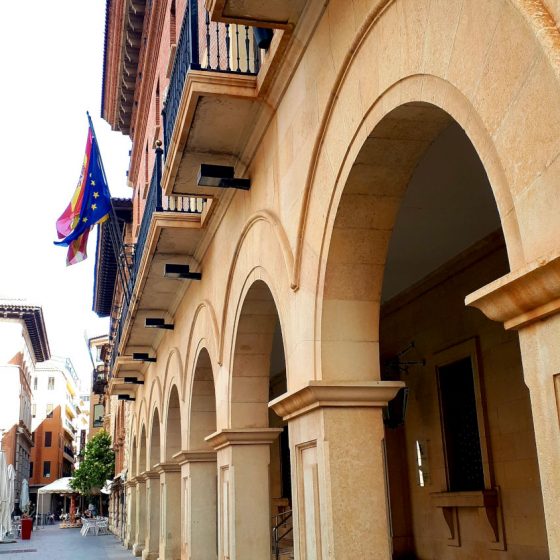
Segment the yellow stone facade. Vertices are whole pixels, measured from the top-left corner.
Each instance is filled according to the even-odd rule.
[[[560,271],[559,266],[560,164],[560,3],[542,0],[304,0],[288,3],[298,16],[285,24],[265,23],[277,30],[255,79],[189,69],[181,108],[163,168],[164,195],[205,195],[186,167],[189,161],[234,165],[236,176],[251,178],[250,191],[222,191],[212,201],[213,210],[203,219],[187,261],[203,275],[201,281],[183,281],[162,307],[142,300],[161,296],[163,262],[180,260],[156,241],[170,225],[164,216],[150,230],[150,253],[139,269],[147,280],[140,284],[123,324],[133,338],[135,325],[157,308],[174,326],[144,345],[122,340],[115,365],[130,374],[131,352],[147,351],[158,360],[136,367],[145,384],[135,386],[127,443],[129,447],[126,544],[145,559],[254,560],[270,558],[274,523],[290,509],[294,558],[302,559],[483,558],[560,559],[560,377]],[[437,143],[451,126],[472,149],[496,208],[497,232],[486,233],[386,299],[386,265],[395,254],[391,239],[410,186],[428,164],[428,152],[443,166],[446,142]],[[474,491],[450,491],[438,378],[451,353],[472,358],[484,485]],[[144,56],[153,61],[153,71],[137,91],[150,100],[136,113],[130,180],[139,214],[143,210],[144,168],[152,169],[154,140],[162,138],[155,112],[170,63],[168,28],[172,5],[178,19],[186,2],[161,2],[157,12],[162,32]],[[234,154],[196,152],[196,142],[209,126],[216,129],[210,141],[219,142],[222,123],[205,118],[200,98],[250,103],[251,122]],[[409,389],[405,424],[389,429],[382,413],[404,385]],[[207,2],[212,17],[255,25],[265,16],[235,15],[235,1]],[[387,364],[413,341],[412,365],[388,376]],[[416,444],[425,446],[429,478],[418,484]],[[483,219],[474,210],[466,217],[465,231]],[[124,390],[115,383],[124,374],[115,368],[112,392]]]

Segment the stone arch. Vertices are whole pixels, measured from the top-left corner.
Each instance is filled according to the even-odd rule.
[[[162,405],[163,399],[162,388],[160,378],[157,376],[152,380],[149,394],[147,400],[146,412],[151,411],[150,416],[147,420],[147,424],[149,425],[151,431],[151,424],[153,417],[154,411],[157,410],[161,411],[163,409]],[[160,418],[161,420],[161,413]]]
[[[138,443],[138,456],[137,469],[136,476],[147,470],[147,437],[146,428],[144,423],[142,423],[139,431],[140,437]]]
[[[170,388],[168,399],[166,402],[166,409],[164,435],[164,460],[167,462],[173,460],[173,456],[181,451],[182,426],[181,421],[181,402],[180,402],[178,386],[174,383]]]
[[[295,255],[294,281],[299,285],[309,259],[302,259],[307,244],[311,240],[311,251],[320,249],[308,235],[308,225],[328,211],[319,197],[311,196],[315,185],[337,184],[345,158],[353,160],[356,153],[340,153],[336,146],[351,146],[358,135],[360,146],[369,133],[362,126],[372,113],[386,113],[406,102],[423,101],[435,104],[453,116],[466,131],[482,160],[492,184],[502,219],[512,270],[540,256],[550,244],[551,227],[532,231],[527,216],[529,191],[543,213],[543,220],[550,224],[558,209],[546,208],[545,199],[550,199],[554,177],[558,172],[553,164],[559,151],[558,141],[551,135],[551,122],[560,123],[560,105],[554,92],[558,89],[560,35],[542,2],[503,0],[476,7],[467,2],[461,11],[459,3],[448,3],[440,10],[424,1],[395,0],[361,15],[364,22],[343,54],[325,62],[333,81],[317,135],[306,185]],[[507,51],[503,38],[508,33],[519,43],[520,57]],[[463,67],[459,54],[470,51],[468,67]],[[525,136],[515,132],[525,128],[524,123],[532,123]],[[543,146],[537,155],[528,152],[535,146]],[[525,156],[523,167],[518,165],[520,155]],[[493,89],[498,82],[504,91],[498,92]],[[551,98],[551,105],[540,101],[545,98]],[[377,75],[372,75],[371,68],[378,69]],[[382,114],[372,120],[380,121]]]
[[[184,374],[183,367],[183,362],[180,350],[174,346],[169,352],[167,357],[163,379],[163,388],[164,402],[167,403],[169,398],[169,393],[175,385],[179,394],[179,399],[182,401],[184,397],[183,394],[183,383],[182,383]]]
[[[281,288],[296,287],[291,277],[294,260],[286,233],[277,218],[270,211],[262,211],[253,215],[246,223],[237,242],[230,267],[221,320],[218,361],[221,365],[226,358],[225,351],[230,349],[227,345],[226,338],[232,334],[230,319],[232,307],[238,308],[240,300],[234,299],[234,295],[242,292],[248,276],[260,270],[267,278],[267,283],[275,286],[277,295],[285,296],[285,291]],[[259,262],[253,262],[255,253],[260,256]]]
[[[283,335],[282,320],[278,310],[277,301],[264,270],[255,269],[248,277],[239,298],[232,341],[230,363],[229,401],[230,405],[228,427],[233,428],[265,428],[269,426],[269,410],[268,412],[271,355],[276,330],[280,332],[280,343],[284,355],[285,341]]]
[[[216,413],[216,394],[212,362],[210,355],[206,347],[201,347],[198,351],[191,378],[190,392],[187,442],[187,449],[191,451],[210,450],[210,445],[206,442],[205,438],[215,432],[217,424]]]
[[[161,416],[158,408],[154,407],[149,428],[149,446],[147,458],[147,466],[150,470],[153,469],[156,464],[160,463],[161,459],[161,422],[160,420]]]
[[[187,390],[192,383],[192,377],[197,358],[201,348],[206,348],[211,358],[212,364],[217,364],[219,333],[218,325],[214,308],[210,301],[204,300],[197,307],[194,313],[188,338],[184,369],[185,373],[182,380],[182,389],[185,402],[189,399],[190,392]]]
[[[130,478],[136,475],[137,471],[138,458],[137,453],[137,442],[136,435],[133,435],[131,439],[131,445],[129,453],[130,465],[128,470]]]

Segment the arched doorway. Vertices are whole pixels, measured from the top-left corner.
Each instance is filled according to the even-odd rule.
[[[161,461],[160,418],[159,410],[156,408],[153,413],[151,425],[150,445],[148,459],[149,469],[144,474],[146,486],[146,512],[148,512],[147,521],[145,548],[142,554],[143,560],[156,560],[159,556],[161,517],[161,504],[160,475],[156,467]]]
[[[181,515],[177,513],[181,511],[181,467],[179,463],[180,458],[182,429],[180,400],[177,388],[174,384],[170,392],[167,407],[167,413],[164,432],[165,436],[164,461],[157,465],[156,469],[160,476],[160,503],[161,513],[159,555],[160,560],[171,560],[180,557],[181,538],[180,540]]]
[[[145,426],[143,423],[140,430],[140,436],[138,442],[138,446],[136,449],[137,457],[135,477],[135,493],[136,497],[135,502],[135,529],[134,542],[132,548],[134,556],[140,556],[145,548],[146,532],[147,526],[146,521],[146,517],[143,512],[146,504],[146,482],[144,476],[147,464],[147,438]]]
[[[210,441],[218,453],[219,537],[220,557],[230,555],[239,558],[264,558],[271,554],[273,526],[285,520],[280,529],[283,533],[290,532],[291,485],[287,431],[283,421],[268,406],[270,399],[286,391],[286,370],[283,340],[278,311],[272,293],[264,281],[258,279],[248,288],[238,319],[233,355],[230,385],[230,428],[218,432]],[[288,547],[291,536],[284,540]]]
[[[322,324],[322,371],[325,379],[340,381],[361,379],[402,380],[408,385],[385,410],[385,445],[383,455],[387,477],[387,516],[390,529],[390,551],[394,558],[483,558],[505,549],[504,557],[548,558],[529,395],[524,383],[517,334],[506,333],[475,310],[464,309],[465,296],[509,271],[507,248],[490,185],[477,154],[461,127],[445,112],[428,103],[410,103],[393,110],[372,131],[357,156],[341,196],[334,223],[325,278]],[[531,495],[531,524],[523,537],[518,530],[521,495]],[[368,533],[368,518],[356,513],[356,522]],[[523,441],[523,452],[516,453],[514,441]],[[348,488],[360,502],[357,488]],[[377,491],[385,485],[377,479]]]
[[[185,523],[182,533],[183,550],[186,557],[199,558],[203,560],[216,560],[218,547],[217,536],[217,512],[216,453],[205,438],[216,432],[216,399],[213,370],[211,360],[207,350],[202,347],[196,360],[192,379],[187,448],[182,466],[183,506]]]

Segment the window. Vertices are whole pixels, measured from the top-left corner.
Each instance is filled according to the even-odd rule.
[[[32,418],[35,418],[36,416],[36,406],[34,403],[32,406]]]
[[[46,432],[45,433],[45,447],[51,447],[52,443],[52,432],[48,431]]]
[[[95,406],[94,404],[93,423],[93,427],[95,428],[99,427],[103,427],[104,407],[102,404],[96,404]]]
[[[43,464],[43,477],[48,478],[50,478],[51,474],[51,462],[49,461],[44,461]]]
[[[46,417],[48,418],[52,418],[53,416],[53,404],[47,404],[46,413]]]
[[[33,388],[35,390],[37,390],[38,386],[38,378],[36,377],[34,377]]]
[[[29,464],[29,478],[32,478],[33,476],[33,469],[34,463],[31,461]]]
[[[474,340],[455,347],[445,352],[446,358],[437,367],[437,375],[439,391],[443,441],[448,483],[448,491],[453,492],[483,490],[485,486],[485,462],[488,469],[488,451],[481,445],[481,441],[486,441],[484,434],[483,416],[476,358],[476,346]]]
[[[55,378],[53,377],[49,377],[48,380],[48,390],[54,390],[55,384]]]

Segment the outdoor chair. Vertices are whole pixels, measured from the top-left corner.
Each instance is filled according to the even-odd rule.
[[[101,518],[103,519],[97,521],[96,524],[96,534],[109,534],[108,525],[108,519],[104,518]]]
[[[82,522],[83,523],[82,527],[80,531],[82,536],[86,536],[90,531],[95,535],[97,535],[98,529],[98,527],[95,521],[95,520],[90,519],[86,519],[84,518]]]

